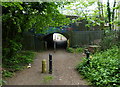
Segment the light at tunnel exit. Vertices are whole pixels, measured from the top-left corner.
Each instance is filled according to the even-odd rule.
[[[56,42],[63,41],[67,41],[67,38],[61,34],[57,33],[54,33],[53,36],[53,41],[58,41]]]

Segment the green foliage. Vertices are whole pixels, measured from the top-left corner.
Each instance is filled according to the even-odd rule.
[[[3,17],[2,15],[3,24],[4,26],[4,24],[9,27],[13,25],[14,25],[15,29],[19,32],[28,31],[29,29],[34,28],[36,29],[35,33],[43,33],[44,30],[51,26],[53,26],[53,27],[66,25],[70,23],[70,20],[63,15],[59,13],[58,9],[57,8],[63,4],[65,3],[53,2],[41,2],[43,3],[35,2],[4,2],[2,3],[3,11]],[[11,21],[11,23],[6,24],[7,20]]]
[[[66,52],[73,53],[78,53],[83,52],[83,48],[72,48],[70,47],[66,49],[68,51]]]
[[[72,14],[80,16],[82,18],[78,18],[77,21],[84,20],[86,21],[86,23],[85,27],[89,30],[95,30],[92,28],[99,26],[99,30],[101,30],[105,29],[104,24],[106,23],[110,23],[109,26],[111,27],[110,30],[115,28],[114,25],[114,20],[116,19],[115,23],[118,25],[119,25],[119,10],[120,6],[118,1],[114,0],[114,2],[106,1],[111,5],[106,4],[108,3],[103,3],[103,1],[101,1],[97,0],[99,1],[93,0],[92,1],[90,0],[85,1],[83,0],[78,1],[80,2],[74,3],[69,4],[71,5],[65,6],[65,9],[69,10],[65,12],[67,12],[67,14]],[[75,20],[71,22],[76,22]]]
[[[53,76],[44,76],[43,81],[43,82],[47,83],[51,81],[52,79],[53,81]]]
[[[6,70],[5,69],[2,73],[2,76],[5,77],[12,77],[13,76],[13,72],[10,72]]]
[[[117,20],[113,22],[119,26],[120,26],[120,20]]]
[[[119,81],[120,74],[119,70],[120,68],[120,64],[119,59],[120,59],[118,55],[119,50],[117,46],[112,47],[111,49],[109,49],[106,51],[98,53],[95,54],[90,61],[90,65],[87,65],[87,59],[84,58],[84,59],[81,63],[76,66],[76,68],[80,74],[81,72],[82,76],[83,74],[85,78],[89,79],[90,82],[94,85],[98,87],[105,87],[103,86],[110,87],[119,87],[120,79]]]
[[[10,6],[16,7],[22,10],[23,8],[20,4],[24,3],[22,2],[13,2],[15,3],[10,2],[8,3],[2,3],[2,6],[7,7],[12,7]]]
[[[100,26],[104,24],[105,22],[103,15],[102,14],[102,17],[100,13],[103,13],[99,11],[102,11],[98,9],[100,7],[96,5],[96,1],[94,0],[90,1],[92,0],[88,1],[84,1],[86,2],[82,1],[75,3],[71,3],[71,5],[65,7],[67,8],[65,9],[72,10],[72,12],[76,15],[80,16],[80,18],[79,18],[75,20],[71,21],[73,22],[77,22],[75,21],[78,20],[76,21],[85,20],[86,21],[86,25],[84,25],[88,28],[87,29],[91,30],[92,27],[96,26]],[[90,9],[90,8],[94,6],[96,8]],[[103,6],[101,6],[101,9],[102,9]],[[69,15],[69,10],[68,13]],[[74,6],[74,10],[73,8]]]
[[[1,78],[0,81],[0,86],[2,87],[3,84],[4,86],[7,82]]]
[[[105,50],[112,47],[114,45],[119,45],[120,42],[118,37],[119,33],[116,31],[105,30],[105,36],[103,37],[101,43],[100,41],[101,49],[101,50]]]
[[[34,56],[35,56],[33,52],[29,51],[22,51],[20,52],[19,52],[15,55],[9,59],[10,58],[7,58],[3,59],[3,67],[8,69],[10,71],[15,71],[23,69],[25,65],[30,63],[33,62]]]
[[[83,48],[76,48],[75,51],[77,53],[83,52]]]
[[[70,47],[66,49],[68,51],[66,52],[73,53],[74,53],[74,49]]]
[[[20,61],[23,65],[28,64],[32,62],[33,62],[33,60],[35,56],[34,52],[28,51],[23,51],[18,55],[18,59],[20,59]]]
[[[17,2],[2,2],[2,19],[3,37],[3,56],[2,58],[3,62],[3,66],[11,71],[16,71],[22,69],[24,65],[29,63],[33,61],[33,54],[35,53],[29,52],[23,52],[22,49],[22,44],[23,32],[28,31],[31,29],[35,29],[35,32],[33,33],[45,33],[45,30],[49,28],[47,27],[53,26],[51,27],[61,26],[65,25],[69,23],[69,19],[64,16],[61,14],[59,12],[57,8],[63,5],[65,3],[53,2]]]

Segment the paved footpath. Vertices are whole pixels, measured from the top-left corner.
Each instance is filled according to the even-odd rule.
[[[53,51],[48,51],[44,52],[36,53],[37,55],[33,63],[32,62],[32,67],[28,69],[27,68],[23,70],[16,73],[12,78],[8,78],[7,80],[7,84],[10,85],[87,85],[88,81],[87,83],[78,73],[75,69],[75,66],[81,61],[82,55],[83,54],[69,53],[68,53],[64,50],[58,50],[54,53]],[[48,67],[47,69],[47,73],[45,74],[41,73],[42,67],[41,69],[42,65],[41,63],[42,59],[46,59],[48,64],[48,59],[49,53],[51,53],[53,57],[53,72],[52,74],[48,74]]]

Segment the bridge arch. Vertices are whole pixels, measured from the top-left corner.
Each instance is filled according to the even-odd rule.
[[[51,48],[55,50],[57,47],[57,49],[60,48],[67,48],[68,44],[68,39],[69,41],[70,36],[68,32],[54,32],[44,35],[43,39],[45,42],[46,43],[45,48],[49,48],[47,49]],[[66,39],[65,41],[57,41],[53,40],[53,35],[55,34],[59,34],[63,35]]]
[[[70,33],[68,32],[51,32],[53,33],[45,34],[43,39],[45,40],[46,38],[47,37],[52,34],[57,33],[62,34],[64,36],[68,39],[70,38]]]

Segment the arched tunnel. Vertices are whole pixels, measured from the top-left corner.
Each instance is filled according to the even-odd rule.
[[[68,35],[61,33],[63,34],[59,33],[53,33],[46,35],[44,38],[44,39],[46,43],[46,48],[49,49],[66,49],[67,47],[67,40],[69,39]]]

